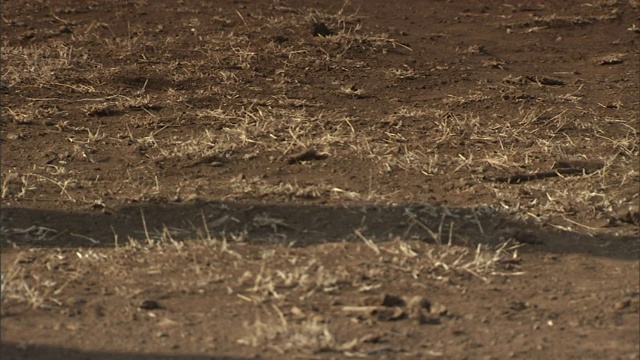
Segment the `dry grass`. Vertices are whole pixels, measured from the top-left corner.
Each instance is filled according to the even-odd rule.
[[[152,293],[190,294],[202,292],[220,282],[226,287],[229,299],[250,304],[256,315],[256,321],[246,324],[247,335],[237,340],[240,344],[270,348],[281,353],[331,351],[342,352],[352,348],[351,339],[336,339],[330,325],[325,318],[303,313],[305,298],[317,301],[327,295],[362,293],[375,293],[379,283],[393,279],[397,282],[406,282],[435,280],[447,282],[452,277],[471,281],[475,278],[489,283],[494,276],[515,275],[520,273],[500,270],[501,264],[518,260],[517,247],[506,242],[494,248],[479,245],[475,251],[451,244],[438,245],[415,241],[371,242],[357,230],[365,243],[312,245],[295,252],[284,246],[257,246],[235,241],[229,242],[224,238],[211,238],[207,224],[199,239],[178,241],[173,238],[190,232],[185,230],[164,228],[160,233],[146,228],[140,238],[131,238],[112,249],[66,250],[44,256],[47,250],[22,250],[11,264],[2,264],[2,312],[4,316],[24,308],[43,309],[55,307],[65,311],[70,305],[66,287],[73,282],[75,287],[84,286],[83,273],[106,279],[128,274],[110,291],[116,302],[121,298],[129,303],[141,294]],[[262,213],[253,220],[253,225],[270,227],[289,226],[280,219]],[[36,275],[41,267],[69,269],[52,273],[48,280]],[[300,307],[284,313],[279,306],[293,303]],[[136,259],[137,265],[131,269],[130,259]],[[355,256],[361,258],[360,262],[349,261]],[[446,237],[438,229],[437,238]],[[347,251],[334,251],[345,246]],[[271,304],[265,312],[264,304]],[[105,289],[113,286],[104,283]]]
[[[273,309],[276,314],[276,319],[269,320],[266,323],[258,319],[252,324],[244,324],[251,333],[247,337],[238,339],[238,343],[255,347],[261,346],[265,346],[282,354],[293,351],[298,352],[305,351],[314,352],[329,351],[336,350],[336,342],[327,325],[317,318],[309,320],[303,320],[297,323],[289,323],[280,310],[274,305]]]
[[[279,3],[273,6],[274,13],[258,13],[250,18],[218,16],[214,21],[223,30],[198,37],[206,25],[195,16],[183,21],[195,41],[185,35],[167,38],[166,43],[158,44],[155,36],[163,31],[130,24],[126,34],[115,34],[108,24],[94,23],[75,34],[72,43],[53,41],[45,46],[4,44],[2,82],[9,90],[29,94],[22,101],[9,95],[3,105],[9,121],[21,125],[47,121],[68,138],[70,156],[66,161],[100,162],[95,153],[108,144],[134,143],[142,154],[158,163],[170,162],[168,166],[192,167],[204,164],[216,166],[255,159],[276,163],[302,149],[315,149],[335,158],[358,158],[372,163],[370,176],[401,174],[429,179],[465,171],[478,181],[488,172],[500,173],[549,169],[559,158],[583,159],[591,155],[580,154],[580,143],[599,153],[599,158],[589,160],[606,162],[606,168],[583,180],[560,179],[562,187],[545,190],[545,184],[524,184],[525,193],[547,192],[545,202],[536,196],[528,201],[517,200],[512,189],[487,183],[499,203],[546,216],[572,208],[571,202],[611,212],[616,204],[632,201],[627,193],[621,199],[616,188],[638,182],[638,169],[632,160],[638,156],[636,123],[633,119],[608,117],[601,121],[599,112],[583,107],[583,84],[545,90],[535,74],[505,78],[501,83],[478,87],[461,94],[448,94],[437,104],[413,107],[397,105],[383,122],[391,125],[381,130],[379,125],[339,109],[331,110],[325,99],[287,96],[282,89],[301,89],[305,81],[298,70],[340,69],[372,73],[358,57],[357,53],[378,54],[411,49],[384,33],[367,32],[362,25],[367,21],[347,4],[331,14],[312,9],[295,9]],[[92,203],[103,200],[78,197],[74,189],[99,187],[99,182],[78,178],[63,165],[44,166],[35,164],[28,172],[3,168],[2,195],[3,200],[27,200],[53,185],[56,195],[68,202]],[[390,198],[392,193],[370,188],[367,194],[331,184],[300,185],[294,181],[275,184],[252,178],[234,183],[234,197],[250,194],[305,199],[369,200]],[[587,4],[581,9],[593,14],[570,17],[551,15],[537,18],[524,24],[505,24],[511,28],[524,27],[549,28],[616,19],[621,2],[602,1]],[[127,197],[143,200],[161,196],[184,199],[197,198],[199,183],[188,183],[169,196],[160,177],[146,173],[141,176],[127,175],[119,181],[128,185]],[[465,110],[466,106],[500,102],[524,95],[534,103],[523,103],[518,117]],[[347,100],[365,100],[374,94],[367,87],[333,79],[331,93]],[[379,73],[393,84],[429,76],[407,65]],[[78,124],[77,117],[120,119],[126,124],[119,133],[108,133],[98,125]],[[86,50],[97,41],[115,58],[123,61],[118,67],[106,67],[99,55]],[[178,136],[170,130],[194,122],[204,128],[198,136]],[[333,31],[329,36],[310,37],[309,25],[321,21]],[[262,76],[259,63],[275,64],[274,72]],[[620,110],[628,106],[620,98],[610,100]],[[243,25],[240,31],[229,30],[237,20]],[[434,63],[432,73],[446,68]],[[448,148],[462,148],[461,152],[441,151]],[[252,81],[258,73],[265,81]]]
[[[4,316],[15,307],[26,306],[32,309],[49,309],[60,306],[63,305],[57,298],[61,295],[65,287],[71,280],[68,279],[62,283],[49,279],[43,278],[41,274],[30,273],[23,268],[21,264],[33,261],[27,254],[26,259],[19,255],[12,264],[5,264],[2,268],[2,276],[0,292],[2,293],[2,314]]]
[[[354,204],[391,204],[405,210],[397,224],[369,215],[363,206],[361,225],[346,225],[346,239],[328,239],[325,243],[308,245],[315,232],[285,217],[266,212],[235,215],[222,206],[190,227],[148,226],[145,213],[139,213],[143,229],[124,239],[114,231],[113,248],[91,237],[50,226],[13,226],[3,218],[0,241],[14,246],[1,268],[1,312],[3,317],[26,311],[71,311],[80,291],[89,302],[108,295],[118,311],[113,321],[156,321],[156,313],[139,308],[139,302],[148,298],[180,301],[207,298],[241,311],[237,344],[292,356],[335,352],[337,357],[368,357],[356,351],[364,337],[345,333],[337,319],[345,308],[358,310],[360,315],[346,318],[357,328],[371,327],[371,307],[359,301],[396,291],[405,300],[439,287],[464,293],[470,287],[482,288],[525,273],[512,229],[497,228],[515,217],[570,232],[596,233],[611,230],[594,220],[612,219],[618,209],[638,204],[640,178],[637,111],[638,103],[623,91],[614,92],[599,104],[591,102],[596,83],[566,70],[546,74],[524,73],[484,43],[464,47],[423,60],[419,52],[392,36],[397,30],[374,27],[348,3],[332,12],[290,7],[277,0],[246,16],[244,12],[224,13],[205,20],[190,7],[177,4],[175,23],[151,28],[131,23],[124,29],[102,22],[75,24],[72,38],[25,42],[3,37],[2,114],[10,132],[2,134],[14,151],[3,159],[0,199],[7,205],[52,201],[70,208],[110,210],[110,205],[137,202],[183,203],[195,199],[249,200],[292,204],[340,204],[357,213]],[[496,26],[525,43],[537,43],[537,35],[621,20],[621,6],[638,7],[638,1],[601,0],[582,4],[572,16],[516,10]],[[553,170],[557,161],[601,162],[603,166],[594,172],[515,184],[487,181],[493,177]],[[18,245],[47,246],[66,235],[96,248],[84,249],[27,249]],[[588,58],[591,67],[632,61],[637,54],[616,54]],[[41,153],[24,156],[18,142],[49,139],[37,144]],[[434,193],[453,203],[450,208],[426,206]],[[313,36],[311,26],[323,22],[332,34]],[[366,228],[378,220],[393,231],[378,233]],[[452,41],[452,34],[438,33],[419,40]],[[297,161],[295,156],[308,150],[323,156]],[[57,15],[52,21],[71,25]],[[200,313],[214,313],[208,304]],[[335,307],[338,298],[348,302]]]

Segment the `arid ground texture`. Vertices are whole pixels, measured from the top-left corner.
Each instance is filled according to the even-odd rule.
[[[1,10],[1,343],[1,359],[194,359],[640,359],[639,225],[640,4],[638,0],[495,1],[269,0],[168,1],[164,0],[2,0]]]

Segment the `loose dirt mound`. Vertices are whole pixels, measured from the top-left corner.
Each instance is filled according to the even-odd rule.
[[[639,172],[638,153],[640,4],[636,1],[570,1],[548,4],[387,1],[260,1],[171,2],[165,1],[78,2],[45,0],[3,2],[2,67],[2,358],[130,358],[134,359],[275,358],[606,358],[639,359]]]

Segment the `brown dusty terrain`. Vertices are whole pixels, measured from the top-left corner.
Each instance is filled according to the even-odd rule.
[[[2,2],[2,130],[2,248],[1,359],[343,359],[640,359],[639,223],[640,4],[637,0],[513,1],[231,1],[96,1],[19,0]]]

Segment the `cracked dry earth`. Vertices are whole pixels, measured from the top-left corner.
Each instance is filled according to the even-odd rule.
[[[639,174],[638,156],[640,4],[636,0],[496,1],[172,1],[110,1],[19,0],[2,2],[2,108],[1,359],[539,359],[640,359]]]

